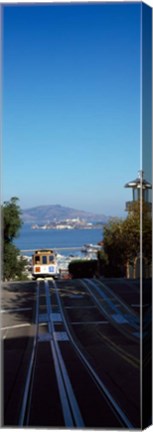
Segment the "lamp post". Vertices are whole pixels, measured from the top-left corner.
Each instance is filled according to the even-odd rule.
[[[129,212],[132,211],[133,203],[138,202],[142,199],[142,201],[146,203],[148,207],[148,209],[151,213],[152,204],[149,200],[149,190],[153,189],[151,183],[144,179],[144,173],[141,169],[139,172],[138,170],[138,177],[134,180],[130,181],[127,183],[126,183],[124,187],[127,188],[131,188],[132,190],[132,199],[131,201],[127,201],[126,204],[125,210]]]

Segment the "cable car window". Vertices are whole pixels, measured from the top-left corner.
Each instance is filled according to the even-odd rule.
[[[39,263],[40,261],[40,257],[41,256],[37,255],[35,257],[35,264]]]
[[[42,258],[42,264],[47,264],[47,256],[43,255]]]
[[[49,262],[53,262],[54,261],[54,257],[55,256],[51,255],[49,257]]]

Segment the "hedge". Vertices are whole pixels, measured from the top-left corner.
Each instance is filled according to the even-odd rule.
[[[97,272],[97,260],[73,260],[75,261],[71,261],[69,265],[69,273],[70,273],[72,278],[92,278]]]

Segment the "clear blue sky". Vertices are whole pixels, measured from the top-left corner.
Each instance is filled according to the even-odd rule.
[[[3,199],[7,200],[12,196],[19,196],[21,208],[26,208],[46,204],[60,204],[78,209],[111,215],[124,215],[125,202],[131,198],[131,190],[125,189],[123,184],[135,178],[140,167],[140,11],[141,3],[135,4],[126,3],[111,4],[43,5],[39,6],[7,5],[3,7],[3,169],[2,181]]]

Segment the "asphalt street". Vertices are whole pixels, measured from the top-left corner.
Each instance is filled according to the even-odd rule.
[[[77,428],[80,423],[87,427],[97,428],[112,427],[123,428],[132,426],[139,429],[141,421],[140,402],[141,386],[140,375],[142,361],[140,355],[140,336],[141,332],[140,311],[140,284],[138,280],[115,279],[95,280],[78,280],[70,280],[48,281],[46,286],[44,281],[8,283],[3,284],[1,300],[2,372],[2,399],[3,413],[2,426],[18,426],[23,419],[24,424],[31,426],[67,427],[73,422]],[[150,349],[150,317],[151,287],[150,281],[146,281],[143,308],[143,318],[144,344],[148,347],[144,349],[143,364],[144,377],[150,370],[150,357],[148,353]],[[70,419],[65,414],[66,410],[63,400],[62,391],[68,392],[70,387],[72,396],[68,396],[68,406],[71,398],[75,400],[74,406],[70,408]],[[60,351],[60,359],[61,378],[66,375],[64,383],[59,385],[57,366],[60,360],[55,358],[55,351]],[[144,419],[148,422],[149,408],[144,410]],[[100,382],[99,386],[94,383],[96,379]],[[36,309],[38,318],[36,323]],[[76,345],[80,352],[76,352]],[[91,368],[90,375],[88,364]],[[38,285],[40,291],[38,296]],[[97,377],[93,379],[92,374]],[[30,371],[30,361],[32,365]],[[86,360],[85,364],[82,358]]]

